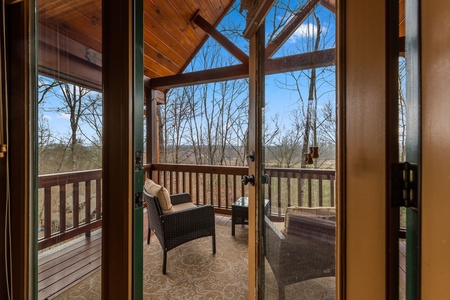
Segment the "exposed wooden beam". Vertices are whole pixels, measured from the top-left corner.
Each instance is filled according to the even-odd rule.
[[[155,78],[150,81],[148,87],[152,89],[165,90],[172,88],[185,86],[199,84],[208,83],[216,81],[227,80],[239,79],[248,76],[248,64],[240,64],[227,67],[218,68],[207,70],[163,77]]]
[[[76,41],[65,35],[48,27],[41,23],[38,25],[39,31],[39,42],[48,45],[72,55],[80,59],[93,64],[100,67],[102,66],[102,54],[99,52],[81,43]]]
[[[102,68],[88,63],[84,60],[80,60],[70,55],[58,55],[54,48],[48,46],[40,43],[39,48],[40,53],[39,58],[38,69],[40,74],[53,78],[53,79],[66,81],[70,83],[75,84],[99,91],[101,91],[102,83]]]
[[[97,51],[86,46],[72,39],[67,36],[48,27],[43,24],[39,24],[39,56],[38,67],[39,73],[58,80],[62,80],[96,90],[101,90],[102,71],[102,54]]]
[[[228,51],[240,61],[243,63],[248,63],[248,55],[245,53],[222,34],[206,20],[201,16],[197,13],[193,18],[193,22],[201,28],[210,36],[214,39]]]
[[[310,14],[318,4],[320,0],[310,0],[301,8],[299,12],[296,13],[290,21],[281,31],[266,47],[266,58],[272,57],[276,52],[289,38]]]
[[[232,66],[182,74],[157,78],[151,80],[147,83],[147,87],[153,89],[164,90],[172,88],[198,84],[210,83],[210,82],[239,79],[248,77],[248,64],[241,64]],[[270,59],[266,61],[266,74],[276,74],[286,72],[309,69],[313,67],[319,68],[334,65],[335,63],[335,49],[328,49],[319,51],[300,54],[282,58]]]
[[[247,15],[247,25],[242,35],[249,40],[256,32],[261,25],[265,18],[267,14],[273,5],[276,0],[258,0],[252,7],[252,8],[248,10]]]
[[[268,59],[266,63],[266,74],[277,74],[281,73],[290,72],[315,68],[321,68],[330,66],[335,65],[335,50],[333,47],[332,49],[322,50],[315,52],[311,52],[300,54],[284,57],[273,59]]]

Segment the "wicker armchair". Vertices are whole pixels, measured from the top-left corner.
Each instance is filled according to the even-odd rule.
[[[191,201],[190,195],[186,193],[182,194],[171,195],[170,199],[173,206],[173,212],[163,214],[158,197],[148,194],[144,189],[144,195],[147,204],[148,220],[148,235],[147,244],[150,244],[150,230],[154,231],[160,243],[163,250],[163,264],[162,271],[164,275],[166,274],[167,256],[168,251],[182,244],[195,239],[208,236],[212,236],[212,250],[214,255],[216,252],[215,229],[215,220],[214,209],[211,205],[195,206]],[[192,204],[192,208],[186,208]],[[181,210],[176,209],[181,206]]]
[[[335,275],[335,222],[316,216],[291,215],[289,219],[289,226],[287,232],[283,232],[265,216],[266,229],[266,243],[265,245],[266,257],[277,281],[279,294],[279,299],[285,299],[285,286],[307,280],[320,277],[327,277]]]

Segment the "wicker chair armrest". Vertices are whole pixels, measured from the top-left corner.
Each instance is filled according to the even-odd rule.
[[[265,216],[265,220],[267,228],[268,229],[272,231],[274,235],[280,239],[280,240],[284,240],[286,237],[272,222],[267,216]]]
[[[189,193],[182,193],[178,194],[174,194],[170,196],[170,198],[172,205],[176,205],[184,203],[191,202],[191,197]]]
[[[206,205],[184,210],[183,210],[168,214],[161,215],[161,220],[163,225],[166,238],[170,239],[172,237],[182,235],[197,230],[210,227],[215,225],[214,208],[210,205]]]

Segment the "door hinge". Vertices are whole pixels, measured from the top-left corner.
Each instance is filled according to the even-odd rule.
[[[391,166],[391,201],[393,207],[411,207],[418,208],[418,168],[417,164],[407,162],[401,163],[393,163]]]
[[[135,197],[134,206],[135,208],[139,208],[143,207],[143,202],[144,204],[143,197],[143,192],[137,192],[136,194],[135,192]]]
[[[136,172],[141,171],[143,168],[143,156],[142,151],[135,151],[135,155],[134,170]]]

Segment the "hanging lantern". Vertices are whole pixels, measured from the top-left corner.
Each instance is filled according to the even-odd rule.
[[[310,147],[310,156],[313,158],[318,158],[319,156],[319,152],[318,148],[320,147],[315,146],[314,147]]]
[[[305,163],[308,164],[313,164],[313,160],[310,154],[305,154]]]

